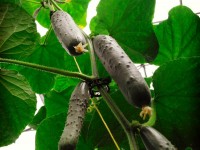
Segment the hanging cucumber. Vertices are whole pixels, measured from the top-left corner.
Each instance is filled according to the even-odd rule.
[[[87,46],[85,37],[84,36],[79,28],[76,24],[71,16],[67,13],[63,11],[58,11],[60,10],[56,11],[51,14],[51,21],[53,29],[58,39],[62,45],[62,46],[70,55],[75,56],[79,55],[87,51],[85,48]]]
[[[145,127],[141,127],[140,131],[140,135],[145,146],[147,150],[176,150],[176,148],[172,145],[170,141],[159,132],[155,129],[151,127],[147,127],[143,126]]]
[[[134,64],[128,56],[115,40],[112,37],[104,35],[99,35],[95,37],[94,36],[93,43],[95,52],[103,64],[105,68],[113,79],[118,84],[119,88],[126,99],[129,103],[137,107],[142,108],[142,111],[140,115],[145,118],[147,114],[151,115],[151,108],[149,107],[151,100],[150,90],[149,90],[148,86]]]
[[[89,90],[87,84],[84,82],[82,82],[77,85],[72,94],[70,99],[68,112],[67,117],[65,124],[65,126],[59,142],[58,147],[59,150],[75,150],[78,139],[82,126],[84,118],[87,108],[88,101],[90,97],[89,94]]]

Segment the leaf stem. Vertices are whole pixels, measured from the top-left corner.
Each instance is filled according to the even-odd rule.
[[[30,128],[25,129],[23,132],[34,131],[33,128],[30,127]]]
[[[78,69],[79,73],[83,73],[82,72],[80,68],[76,58],[73,56],[75,62]]]
[[[50,0],[50,1],[58,10],[62,10],[56,3],[54,0]]]
[[[151,103],[152,113],[151,117],[149,119],[146,123],[143,123],[144,126],[153,126],[155,124],[156,120],[156,110],[154,102],[154,98]]]
[[[135,138],[134,134],[132,130],[128,130],[126,136],[127,134],[127,136],[129,142],[130,150],[138,150],[137,144]]]
[[[124,115],[117,106],[112,99],[110,95],[106,92],[102,86],[99,86],[98,89],[100,92],[102,96],[106,102],[108,106],[111,110],[118,121],[124,130],[127,136],[129,142],[130,150],[138,150],[134,135],[133,136],[132,128],[130,123],[126,118]]]
[[[144,71],[145,77],[147,78],[146,68],[144,64],[141,65]]]
[[[180,5],[184,5],[183,4],[182,0],[180,0]]]
[[[88,76],[84,74],[82,74],[78,72],[74,72],[63,70],[57,68],[45,66],[37,64],[21,61],[17,60],[2,58],[0,58],[0,63],[8,63],[12,64],[19,65],[26,67],[33,68],[31,69],[36,69],[42,71],[48,72],[50,73],[57,74],[65,76],[73,77],[78,78],[84,80],[90,81],[94,79],[94,77]]]
[[[96,110],[98,114],[104,125],[111,137],[117,149],[118,150],[120,150],[120,148],[114,137],[107,124],[102,115],[100,111],[93,100],[94,99],[91,99],[92,103],[93,103],[94,107]]]
[[[84,31],[80,29],[82,33],[85,37],[88,44],[88,45],[90,52],[91,65],[92,69],[92,74],[94,77],[98,77],[98,72],[95,58],[94,49],[92,42],[90,38]]]

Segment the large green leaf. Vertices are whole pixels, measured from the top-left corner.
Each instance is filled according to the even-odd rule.
[[[87,10],[89,2],[91,1],[89,0],[69,0],[71,1],[63,5],[60,5],[63,10],[69,13],[72,17],[78,26],[79,25],[81,27],[85,27],[86,25]]]
[[[188,145],[194,149],[198,149],[200,147],[198,130],[200,130],[200,115],[199,111],[200,107],[200,73],[199,75],[200,67],[200,57],[196,57],[192,58],[184,58],[175,60],[161,66],[155,73],[153,77],[153,83],[155,91],[155,102],[157,117],[156,128],[167,137],[180,149],[185,149]]]
[[[31,128],[36,129],[37,129],[37,128],[42,121],[46,118],[46,107],[44,106],[42,106],[34,117],[30,124],[29,125]]]
[[[71,96],[72,90],[73,92],[74,87],[70,87],[68,88],[64,91],[59,93],[60,92],[52,91],[48,92],[50,93],[45,94],[45,104],[47,111],[47,117],[49,117],[63,112],[67,112],[68,108],[68,104]]]
[[[65,64],[64,59],[65,52],[61,45],[58,41],[53,32],[52,30],[46,41],[44,45],[43,43],[37,45],[32,51],[32,53],[31,53],[24,58],[23,61],[25,61],[42,65],[47,66],[58,68],[64,68]],[[27,68],[23,68],[20,72],[22,74],[28,79],[33,90],[38,93],[44,93],[48,91],[53,87],[55,80],[55,75],[48,73],[40,71]],[[31,76],[30,74],[31,71]]]
[[[23,57],[31,52],[31,49],[34,47],[35,43],[39,36],[36,30],[36,28],[35,23],[33,18],[21,8],[16,5],[12,4],[1,4],[0,7],[0,56],[2,57],[11,58],[15,58],[15,59]]]
[[[170,11],[168,19],[159,24],[160,25],[155,26],[155,32],[159,42],[159,53],[157,57],[154,62],[154,64],[158,64],[159,65],[171,60],[174,60],[183,57],[199,56],[200,54],[200,17],[195,14],[188,8],[184,6],[177,6]]]
[[[59,92],[63,91],[71,86],[75,86],[74,87],[80,82],[79,80],[74,78],[74,79],[62,76],[57,76],[56,79],[56,83],[55,81],[54,88],[53,89],[58,92]]]
[[[18,4],[19,2],[19,0],[1,0],[1,3],[11,3]]]
[[[58,148],[58,142],[62,133],[65,121],[66,115],[66,111],[65,113],[61,113],[50,117],[42,121],[37,130],[36,135],[36,150],[57,150]]]
[[[25,78],[16,72],[3,70],[1,68],[0,73],[0,125],[0,146],[4,146],[12,143],[16,140],[27,125],[32,119],[34,115],[34,113],[36,109],[36,97],[34,93],[32,91]]]
[[[29,15],[33,16],[35,11],[37,10],[35,9],[41,8],[38,14],[36,19],[38,19],[36,20],[45,27],[49,27],[50,23],[50,16],[49,14],[50,12],[48,8],[41,7],[41,5],[42,7],[42,0],[26,1],[28,0],[2,0],[1,2],[13,3],[26,10],[28,14],[31,14]]]
[[[138,0],[101,0],[97,8],[97,15],[92,20],[90,26],[93,35],[100,34],[108,34],[117,40],[117,41],[128,54],[135,62],[144,62],[143,54],[147,61],[152,61],[157,54],[157,46],[158,48],[157,40],[154,33],[152,26],[152,21],[155,3],[155,0],[142,0],[144,1]]]
[[[52,60],[60,54],[60,53],[49,52],[51,49],[53,47],[57,48],[60,44],[54,42],[54,39],[49,38],[49,40],[52,40],[51,44],[48,44],[48,46],[40,45],[38,43],[38,36],[33,18],[28,14],[21,8],[16,5],[12,4],[4,4],[0,5],[2,21],[0,25],[0,33],[1,37],[0,44],[1,44],[0,51],[0,56],[8,58],[15,58],[27,61],[44,65],[48,65],[57,64],[55,66],[60,66],[59,61],[50,61],[51,57],[49,56],[53,56]],[[38,71],[34,71],[26,68],[24,70],[19,72],[27,78],[32,88],[35,92],[42,93],[48,90],[53,87],[54,81],[54,76],[46,73],[42,73]],[[61,55],[63,56],[64,50]],[[54,43],[56,46],[52,46]],[[59,49],[62,49],[61,45]],[[30,75],[31,70],[33,72]],[[50,49],[48,51],[45,49]],[[63,59],[59,57],[58,59]]]

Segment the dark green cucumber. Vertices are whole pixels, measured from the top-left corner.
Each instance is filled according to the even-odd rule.
[[[79,137],[83,122],[84,118],[87,108],[88,101],[90,97],[89,94],[89,90],[87,84],[84,82],[82,82],[77,85],[72,94],[70,99],[68,112],[67,117],[65,124],[65,126],[58,145],[58,150],[74,150],[76,147],[77,142]]]
[[[84,47],[78,47],[83,49],[78,49],[78,51],[74,48],[77,46],[81,43],[81,45],[85,45],[86,44],[86,40],[80,29],[78,27],[71,16],[67,13],[63,11],[55,11],[51,16],[51,21],[53,29],[58,39],[62,45],[62,46],[70,55],[75,56],[82,54],[84,51]]]
[[[142,127],[140,130],[140,135],[145,146],[147,150],[176,150],[176,148],[172,145],[170,141],[159,132],[155,129],[151,127]]]
[[[150,105],[151,98],[150,91],[147,84],[134,64],[128,56],[115,40],[111,37],[109,36],[99,35],[95,37],[94,36],[93,43],[95,52],[106,69],[110,75],[118,85],[122,93],[128,102],[134,106],[142,108],[142,107]]]

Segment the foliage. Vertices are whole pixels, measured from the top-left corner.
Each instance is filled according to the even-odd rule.
[[[116,83],[112,81],[110,85],[110,95],[120,110],[124,115],[128,121],[137,120],[140,124],[151,125],[166,137],[179,149],[185,149],[189,147],[197,150],[200,146],[198,135],[200,120],[200,116],[198,111],[200,106],[200,76],[198,72],[200,68],[200,18],[185,6],[178,6],[170,10],[168,19],[163,21],[157,25],[152,24],[152,20],[154,12],[155,0],[150,1],[146,0],[101,0],[97,8],[97,14],[90,22],[91,33],[90,37],[100,34],[105,34],[113,37],[127,53],[134,63],[149,63],[160,66],[153,75],[154,76],[146,79],[149,86],[153,82],[152,98],[154,101],[154,117],[144,120],[139,117],[140,109],[135,108],[126,102],[118,88]],[[0,112],[0,146],[5,146],[15,142],[28,124],[37,130],[36,139],[36,150],[42,150],[46,149],[51,150],[57,149],[57,144],[62,133],[67,113],[69,100],[72,92],[82,76],[92,78],[92,67],[89,66],[94,63],[90,60],[90,52],[77,57],[76,59],[82,72],[78,79],[78,70],[73,58],[67,54],[60,44],[50,26],[50,12],[47,1],[42,1],[46,5],[41,5],[41,0],[2,0],[0,3]],[[96,110],[91,106],[93,111],[87,113],[77,147],[77,149],[83,149],[88,150],[97,148],[104,150],[111,150],[116,148]],[[97,104],[98,108],[121,149],[129,150],[129,144],[125,132],[107,105],[103,98],[99,98]],[[70,14],[78,25],[82,27],[86,26],[86,17],[89,0],[72,0],[62,3],[58,3],[59,7]],[[59,73],[40,69],[27,68],[26,65],[15,65],[4,62],[8,60],[14,60],[16,64],[20,61],[32,63],[74,72],[74,78],[69,78],[67,74],[63,76]],[[32,15],[37,8],[42,7],[36,19],[41,25],[49,29],[46,35],[41,38],[37,32],[35,21]],[[34,117],[36,106],[36,98],[35,93],[39,93],[44,95],[44,105]],[[97,67],[100,77],[105,77],[109,75],[97,58]],[[136,135],[135,137],[140,149],[144,149],[141,139]],[[51,9],[58,9],[55,4]],[[63,2],[62,0],[56,0],[56,1]],[[55,1],[49,0],[51,3]]]

